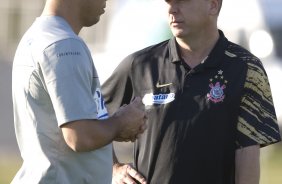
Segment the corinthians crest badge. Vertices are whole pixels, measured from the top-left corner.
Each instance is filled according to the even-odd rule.
[[[207,95],[207,99],[210,101],[215,102],[213,103],[218,103],[223,101],[225,97],[224,89],[226,88],[226,85],[228,81],[224,79],[223,72],[222,70],[219,70],[217,75],[214,76],[214,78],[210,79],[210,85],[209,83],[210,91]]]

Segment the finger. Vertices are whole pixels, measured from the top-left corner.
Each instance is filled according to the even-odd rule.
[[[147,128],[147,124],[144,123],[144,124],[139,127],[139,131],[136,136],[136,139],[139,139],[143,133],[144,133]]]
[[[125,139],[121,139],[123,140],[119,142],[127,142],[132,141],[132,138],[127,138]]]
[[[138,117],[143,118],[145,118],[146,114],[145,116],[145,107],[143,103],[142,102],[140,97],[136,97],[130,104],[133,109],[137,110],[139,110],[135,112],[139,112]]]
[[[121,142],[127,142],[131,141],[131,137],[130,139],[128,138],[123,138],[119,137],[121,138],[115,138],[114,141]]]
[[[144,112],[144,120],[145,122],[148,118],[147,112]]]
[[[134,169],[132,167],[128,167],[128,174],[133,178],[138,181],[138,182],[143,183],[145,184],[146,182],[145,178]]]
[[[138,106],[142,104],[141,99],[140,97],[134,97],[134,98],[131,103],[135,105],[136,106]]]
[[[142,133],[140,133],[136,135],[136,140],[140,138],[142,135]]]
[[[121,109],[125,108],[127,105],[128,104],[124,104],[119,108]]]
[[[145,123],[141,125],[139,129],[141,134],[142,133],[147,129],[147,124]]]
[[[123,182],[126,184],[137,184],[134,180],[130,175],[127,175],[127,176],[123,178]]]
[[[127,184],[125,182],[121,180],[117,180],[116,182],[116,180],[112,180],[112,184]]]

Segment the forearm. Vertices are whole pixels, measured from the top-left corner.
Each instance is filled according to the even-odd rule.
[[[114,140],[119,141],[135,141],[138,136],[145,131],[146,127],[145,121],[146,119],[146,115],[143,109],[143,105],[139,97],[133,100],[129,105],[124,105],[110,117],[106,119],[102,120],[80,120],[67,123],[61,126],[63,135],[65,140],[69,147],[75,151],[79,152],[90,151],[98,149],[110,143]]]
[[[109,119],[107,120],[81,120],[68,123],[67,124],[62,126],[62,129],[64,137],[66,142],[70,148],[77,152],[82,152],[95,150],[100,148],[112,142],[113,140],[116,136],[118,130],[117,125],[119,123],[115,123],[113,119]]]
[[[260,154],[259,145],[253,145],[255,146],[251,146],[240,149],[237,150],[235,156],[235,184],[259,184],[260,172]]]

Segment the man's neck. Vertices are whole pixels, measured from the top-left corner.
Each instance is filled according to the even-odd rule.
[[[80,34],[79,33],[82,28],[82,27],[79,23],[78,19],[75,18],[79,17],[75,15],[77,15],[76,9],[72,9],[71,7],[67,6],[64,5],[62,1],[48,0],[46,3],[42,13],[41,16],[59,16],[65,19],[71,27],[76,34]],[[70,10],[71,8],[72,10],[72,11]]]
[[[216,32],[212,33],[213,34],[199,36],[195,36],[191,39],[188,39],[176,38],[178,45],[179,43],[181,57],[182,57],[185,62],[186,63],[192,68],[193,68],[198,65],[207,58],[211,51],[214,47],[216,43],[219,38],[219,34],[217,30]]]

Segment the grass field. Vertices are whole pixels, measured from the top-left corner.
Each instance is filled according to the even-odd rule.
[[[9,184],[17,171],[20,168],[21,164],[21,160],[18,158],[14,156],[8,155],[1,155],[0,158],[0,184]]]
[[[282,182],[282,145],[281,143],[279,144],[274,145],[276,146],[271,146],[266,148],[262,148],[261,153],[261,175],[260,184],[281,184]],[[9,184],[17,171],[20,167],[21,163],[20,159],[12,156],[5,156],[5,159],[2,155],[0,158],[0,184]]]
[[[273,146],[268,147],[270,148],[262,148],[261,155],[261,180],[260,184],[282,184],[282,144],[280,143]]]

